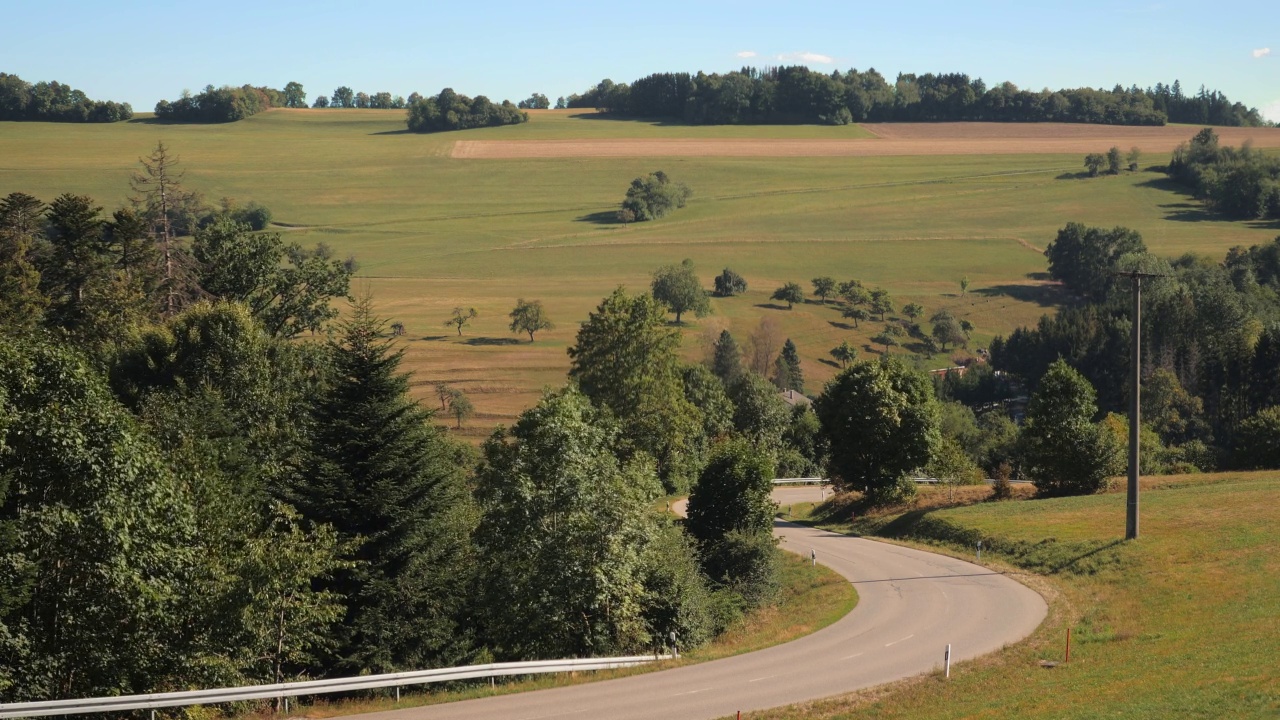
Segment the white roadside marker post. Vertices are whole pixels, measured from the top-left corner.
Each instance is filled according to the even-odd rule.
[[[944,656],[945,668],[945,677],[949,678],[950,674],[951,654],[951,645],[947,644]]]

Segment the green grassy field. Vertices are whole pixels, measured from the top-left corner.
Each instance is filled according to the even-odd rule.
[[[1275,718],[1280,712],[1280,675],[1274,668],[1280,644],[1280,477],[1270,472],[1158,478],[1142,496],[1142,536],[1136,542],[1124,543],[1125,495],[1121,492],[1087,497],[980,504],[859,522],[859,528],[926,542],[969,558],[973,547],[930,538],[984,537],[984,563],[1018,572],[1050,598],[1050,617],[1028,641],[983,659],[954,666],[949,682],[936,674],[900,684],[897,688],[756,714],[751,718],[1098,718]],[[1073,628],[1072,660],[1047,670],[1040,660],[1063,661],[1066,628]],[[1008,551],[990,553],[992,545]]]
[[[1220,255],[1233,245],[1266,242],[1280,233],[1275,225],[1221,222],[1207,216],[1153,172],[1087,180],[1057,178],[1081,169],[1075,155],[893,157],[460,160],[448,157],[454,140],[637,137],[872,138],[861,128],[806,126],[689,127],[665,123],[588,119],[565,113],[539,113],[526,125],[430,135],[406,134],[401,111],[276,111],[228,125],[160,125],[145,120],[104,126],[0,122],[0,195],[20,189],[47,200],[64,191],[91,195],[110,209],[126,200],[129,170],[162,139],[181,159],[187,185],[214,201],[226,197],[268,205],[288,236],[304,243],[325,242],[362,265],[357,287],[371,290],[379,311],[407,325],[406,358],[425,399],[433,382],[448,381],[471,394],[478,413],[464,432],[478,438],[534,402],[543,387],[562,384],[575,329],[600,299],[619,284],[642,291],[656,266],[692,258],[707,283],[726,265],[746,276],[751,288],[745,296],[714,301],[715,315],[689,324],[685,352],[699,357],[704,336],[730,327],[741,340],[762,316],[773,316],[797,343],[812,390],[836,372],[826,352],[847,338],[866,352],[880,322],[847,329],[835,308],[808,304],[787,312],[767,299],[780,284],[826,275],[887,287],[898,303],[921,302],[930,313],[946,306],[977,326],[973,348],[1036,318],[1062,299],[1043,279],[1042,248],[1067,221],[1135,227],[1157,253],[1176,255],[1190,250]],[[688,207],[661,221],[624,227],[599,220],[612,212],[632,178],[660,168],[696,192]],[[506,314],[519,297],[542,300],[558,326],[530,345],[508,331]],[[460,338],[442,324],[455,305],[477,308],[481,316]],[[960,298],[958,282],[963,275],[972,279],[970,294]]]

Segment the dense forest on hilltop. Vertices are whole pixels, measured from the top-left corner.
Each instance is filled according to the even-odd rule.
[[[1029,91],[1007,82],[988,87],[984,81],[961,73],[900,74],[892,85],[876,70],[821,73],[800,65],[758,69],[750,67],[723,74],[657,73],[625,85],[605,80],[582,93],[560,99],[559,107],[593,108],[609,114],[632,117],[672,117],[693,124],[818,123],[841,125],[853,122],[936,121],[1059,122],[1129,125],[1163,125],[1168,122],[1239,126],[1266,125],[1257,110],[1229,100],[1223,93],[1203,88],[1188,96],[1178,82],[1146,89],[1116,85],[1111,91],[1089,88]]]
[[[90,99],[81,91],[56,81],[28,83],[15,74],[0,73],[0,121],[86,122],[101,123],[128,120],[134,116],[130,104],[111,101],[95,101]]]

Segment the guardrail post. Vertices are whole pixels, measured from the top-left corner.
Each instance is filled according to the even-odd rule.
[[[945,677],[949,678],[950,673],[951,655],[951,645],[947,644],[944,656],[945,668]]]

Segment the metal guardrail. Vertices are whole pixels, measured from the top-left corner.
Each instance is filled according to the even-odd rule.
[[[491,677],[610,669],[636,666],[672,657],[668,655],[648,655],[605,658],[593,658],[499,663],[344,678],[336,678],[275,684],[124,696],[18,703],[0,703],[0,719],[67,715],[222,703],[261,699],[273,699]]]
[[[771,482],[776,485],[791,484],[827,484],[829,481],[823,478],[787,478],[775,479]]]

